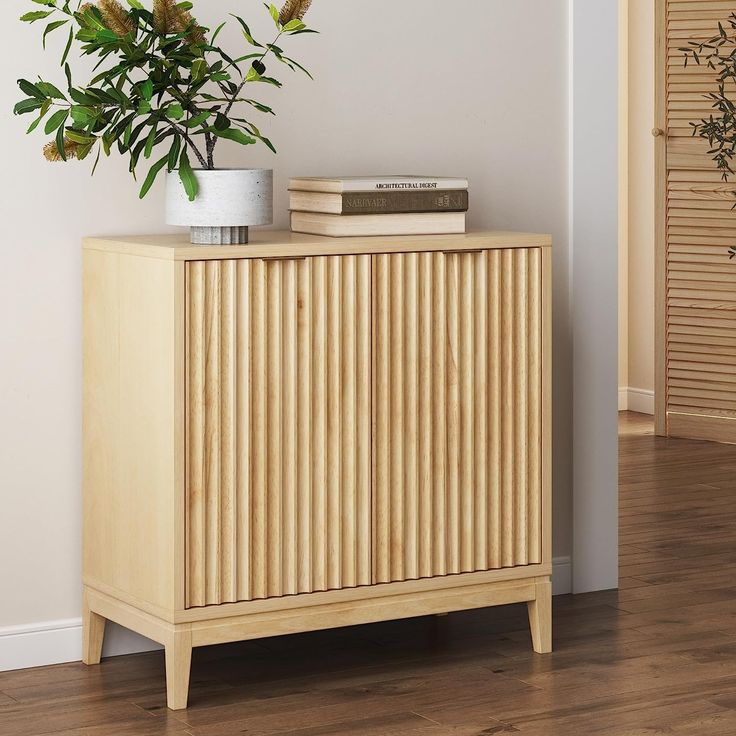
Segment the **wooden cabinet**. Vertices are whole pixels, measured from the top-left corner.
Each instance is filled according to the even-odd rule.
[[[551,650],[550,439],[550,242],[547,236],[506,233],[427,237],[333,239],[271,232],[248,246],[196,248],[170,236],[85,241],[84,456],[84,661],[99,662],[105,620],[112,620],[165,644],[170,708],[186,707],[191,650],[194,646],[516,602],[528,602],[535,651]]]

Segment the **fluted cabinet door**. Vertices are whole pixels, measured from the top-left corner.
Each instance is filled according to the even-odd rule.
[[[509,249],[464,253],[423,253],[374,256],[373,272],[374,532],[374,582],[381,583],[542,563],[542,459],[541,455],[542,397],[542,249]]]
[[[371,256],[347,256],[281,260],[230,260],[187,263],[186,275],[187,335],[186,499],[187,604],[192,607],[352,587],[371,583]]]

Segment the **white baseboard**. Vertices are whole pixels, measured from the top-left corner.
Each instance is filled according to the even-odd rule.
[[[81,618],[0,628],[0,672],[77,661],[81,660],[82,642],[82,627]],[[113,623],[109,622],[106,631],[103,656],[114,656],[161,649],[160,645]]]
[[[78,661],[81,657],[82,641],[82,628],[81,619],[69,619],[42,623],[0,628],[0,672]],[[103,656],[108,657],[162,649],[160,645],[112,623],[107,624]],[[554,558],[552,579],[554,595],[571,593],[571,563],[569,557]]]
[[[650,415],[654,415],[655,407],[654,391],[627,387],[619,387],[618,405],[619,411],[631,411]]]
[[[572,573],[571,558],[567,556],[565,557],[558,557],[553,559],[552,583],[553,591],[553,595],[562,595],[572,593]]]

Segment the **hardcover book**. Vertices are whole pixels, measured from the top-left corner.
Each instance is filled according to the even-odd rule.
[[[354,192],[426,191],[449,190],[468,190],[468,180],[461,178],[427,176],[401,175],[399,176],[365,177],[345,177],[333,178],[311,177],[294,178],[290,180],[289,190],[335,193]]]
[[[464,212],[468,210],[469,199],[467,190],[416,190],[412,191],[358,192],[333,193],[290,191],[290,210],[295,211],[317,212],[342,215],[406,213],[437,212]]]
[[[294,232],[336,237],[453,234],[461,234],[466,232],[466,216],[464,212],[450,212],[399,214],[385,214],[345,216],[333,214],[294,211],[291,215],[291,228]]]

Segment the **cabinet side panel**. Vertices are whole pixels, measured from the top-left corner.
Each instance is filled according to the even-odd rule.
[[[179,288],[183,290],[181,267],[169,262],[86,250],[84,257],[84,409],[84,555],[84,582],[102,587],[127,600],[170,612],[180,607],[183,518],[180,494],[182,430],[177,418],[181,409],[183,355]]]

